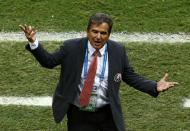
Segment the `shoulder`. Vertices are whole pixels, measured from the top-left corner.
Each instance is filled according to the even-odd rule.
[[[70,46],[74,46],[80,43],[84,43],[82,42],[87,41],[87,38],[85,37],[83,38],[79,38],[71,39],[64,41],[64,45]]]
[[[70,39],[63,42],[63,47],[65,48],[72,49],[76,49],[82,47],[84,47],[87,42],[87,38],[85,37],[81,38]]]
[[[113,48],[117,50],[121,50],[125,49],[125,48],[124,44],[111,40],[108,40],[107,42],[109,47],[110,45],[110,48]]]

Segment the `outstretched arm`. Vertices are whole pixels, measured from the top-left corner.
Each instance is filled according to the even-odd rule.
[[[168,74],[165,74],[165,75],[161,80],[157,82],[152,80],[147,79],[134,72],[133,68],[129,65],[128,57],[127,56],[125,51],[125,47],[124,50],[123,48],[125,56],[124,61],[124,71],[122,77],[123,80],[128,84],[136,89],[141,91],[144,92],[145,92],[155,97],[157,97],[159,93],[165,91],[174,86],[179,83],[176,82],[170,82],[166,81],[166,80],[168,76]]]
[[[52,68],[60,64],[61,64],[62,61],[65,55],[64,56],[65,50],[64,52],[63,46],[58,50],[54,51],[56,52],[50,53],[44,49],[40,43],[38,41],[35,34],[36,34],[37,30],[31,26],[23,25],[19,25],[21,29],[25,34],[25,35],[28,40],[29,44],[26,45],[26,49],[31,52],[34,56],[39,62],[42,66],[48,68]]]

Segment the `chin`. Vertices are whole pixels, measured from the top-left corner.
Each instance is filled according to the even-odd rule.
[[[99,47],[99,48],[103,47],[104,44],[100,43],[95,43],[95,45],[94,43],[95,47]]]
[[[98,49],[102,48],[102,45],[95,45],[95,48]]]

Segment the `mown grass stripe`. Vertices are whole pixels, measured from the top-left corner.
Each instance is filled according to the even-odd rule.
[[[110,39],[121,42],[139,42],[158,43],[183,43],[190,42],[190,35],[185,33],[172,34],[168,33],[167,34],[163,33],[137,33],[139,32],[129,33],[120,32],[118,33],[112,33]],[[59,32],[61,33],[55,32],[38,32],[37,35],[40,41],[63,41],[68,39],[84,37],[87,34],[84,32]],[[26,41],[26,39],[23,33],[24,32],[0,32],[0,41],[20,41],[18,42]]]

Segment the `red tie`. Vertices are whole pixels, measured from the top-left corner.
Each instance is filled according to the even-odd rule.
[[[92,92],[92,88],[94,83],[94,79],[96,74],[97,64],[97,57],[99,52],[100,51],[96,50],[93,55],[95,56],[93,57],[88,71],[87,77],[84,83],[84,86],[81,92],[80,97],[80,106],[83,107],[88,105],[89,103],[90,97]]]

